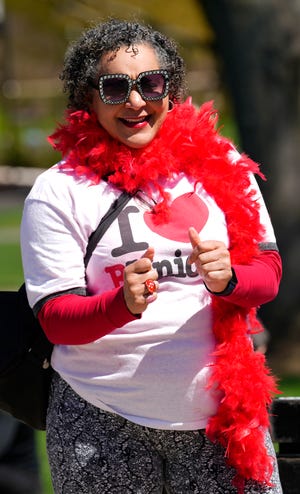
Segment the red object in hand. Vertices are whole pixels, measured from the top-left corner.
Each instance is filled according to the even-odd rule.
[[[148,279],[145,281],[145,285],[149,293],[152,294],[155,292],[156,292],[156,286],[155,282],[151,279]]]

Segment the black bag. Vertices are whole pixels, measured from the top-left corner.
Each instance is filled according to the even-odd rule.
[[[0,291],[0,308],[1,320],[0,343],[0,408],[8,412],[16,418],[36,429],[44,430],[46,426],[46,416],[51,378],[53,370],[50,363],[53,346],[46,337],[28,302],[24,283],[18,291]],[[90,237],[84,262],[87,265],[94,249],[102,236],[112,222],[118,215],[120,211],[130,199],[130,195],[124,192],[119,197],[112,205],[100,222],[97,228]]]
[[[1,341],[0,382],[0,408],[8,412],[18,419],[37,429],[45,430],[45,421],[48,399],[48,394],[52,371],[50,364],[51,355],[53,346],[46,337],[28,304],[24,283],[18,291],[0,292],[1,328]]]

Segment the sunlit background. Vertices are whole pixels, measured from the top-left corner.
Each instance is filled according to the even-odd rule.
[[[52,130],[56,121],[61,118],[64,107],[64,101],[58,76],[67,44],[78,36],[83,28],[110,16],[142,19],[176,39],[180,46],[188,68],[188,79],[189,89],[195,101],[200,104],[203,100],[213,98],[222,109],[226,105],[216,61],[212,48],[213,38],[212,33],[197,2],[190,0],[165,1],[113,0],[106,1],[92,0],[85,1],[79,0],[19,1],[0,1],[1,19],[1,103],[2,110],[0,116],[1,133],[0,164],[45,167],[58,157],[53,156],[45,138]]]
[[[189,93],[197,105],[212,99],[220,114],[221,133],[232,138],[238,148],[259,162],[268,179],[266,183],[259,181],[270,211],[283,261],[284,274],[279,297],[261,310],[261,316],[271,335],[267,355],[270,366],[281,379],[286,394],[300,395],[300,292],[299,288],[300,212],[300,175],[299,171],[300,139],[300,0],[279,1],[275,0],[163,0],[0,0],[0,289],[17,288],[23,279],[19,246],[19,227],[23,201],[36,174],[55,163],[60,158],[47,143],[47,137],[63,117],[66,102],[59,77],[66,48],[85,28],[110,17],[115,17],[142,20],[175,39],[186,62]],[[44,459],[44,494],[52,493],[46,463]]]

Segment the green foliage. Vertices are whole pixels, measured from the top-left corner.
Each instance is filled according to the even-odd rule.
[[[78,0],[74,2],[53,0],[48,2],[9,0],[6,4],[5,21],[0,36],[0,64],[1,68],[0,116],[0,165],[19,166],[47,167],[57,161],[58,157],[47,142],[47,136],[52,133],[57,122],[62,120],[66,102],[59,79],[65,51],[70,42],[78,37],[84,28],[112,16],[139,20],[147,22],[178,41],[188,69],[195,74],[192,92],[195,102],[199,102],[215,96],[219,89],[217,82],[210,79],[217,79],[216,73],[212,67],[214,64],[211,46],[212,33],[199,4],[193,0],[175,0],[163,2],[156,0],[149,2],[142,0],[121,0],[117,2],[100,2],[96,0]]]

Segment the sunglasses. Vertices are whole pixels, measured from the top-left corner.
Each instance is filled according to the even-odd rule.
[[[99,91],[100,97],[103,102],[111,105],[125,103],[129,97],[134,85],[144,101],[159,101],[167,96],[169,89],[169,78],[167,70],[157,70],[153,70],[141,72],[135,80],[131,79],[127,74],[108,74],[100,75],[97,88]]]

